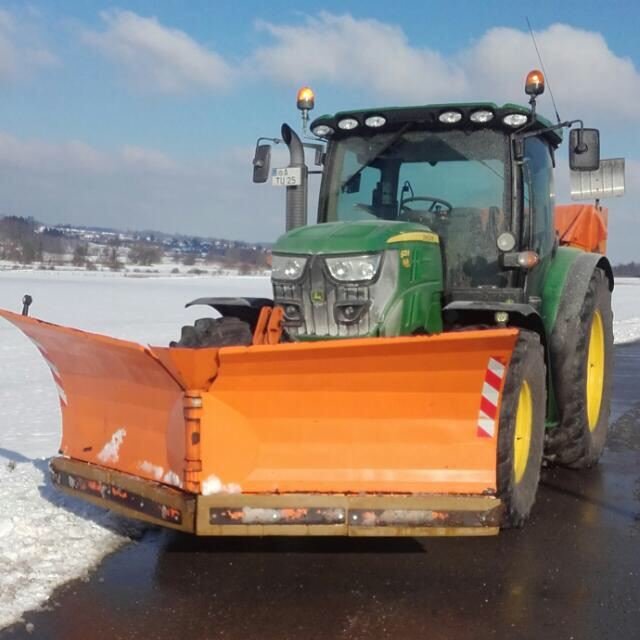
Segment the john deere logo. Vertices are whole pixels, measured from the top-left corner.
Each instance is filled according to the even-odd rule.
[[[324,292],[317,290],[311,292],[311,298],[312,302],[316,304],[320,304],[324,303],[325,299]]]

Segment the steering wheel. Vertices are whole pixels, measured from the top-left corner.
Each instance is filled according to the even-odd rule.
[[[416,202],[431,202],[431,204],[427,210],[430,213],[436,213],[440,211],[437,205],[443,205],[447,214],[452,210],[453,206],[451,203],[441,198],[429,196],[416,196],[405,199],[403,202],[402,200],[401,211],[405,209],[409,212],[415,212],[410,208],[405,206],[409,203]]]
[[[426,225],[427,226],[432,226],[434,221],[434,216],[439,214],[445,217],[449,214],[453,207],[451,203],[443,199],[430,196],[415,196],[407,199],[402,202],[399,215],[399,219]],[[430,206],[425,210],[420,211],[414,210],[405,205],[413,202],[431,202]],[[437,205],[443,205],[444,209],[442,209]]]

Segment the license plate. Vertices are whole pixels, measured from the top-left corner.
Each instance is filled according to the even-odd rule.
[[[272,186],[282,186],[286,187],[293,186],[297,186],[301,184],[301,167],[288,167],[286,168],[276,168],[272,170]]]

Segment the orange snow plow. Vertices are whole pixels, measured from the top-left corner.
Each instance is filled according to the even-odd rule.
[[[508,328],[444,333],[434,336],[383,338],[198,349],[145,347],[133,343],[62,327],[2,310],[0,314],[23,331],[38,348],[50,368],[59,393],[63,423],[61,456],[51,462],[54,481],[64,490],[135,518],[203,535],[486,535],[498,532],[503,507],[496,495],[497,426],[502,389],[519,330]]]

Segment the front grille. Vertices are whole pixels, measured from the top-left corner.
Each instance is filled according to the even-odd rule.
[[[300,310],[300,320],[285,319],[285,326],[291,337],[357,337],[370,335],[376,329],[386,304],[390,299],[397,282],[397,252],[385,252],[382,262],[381,270],[376,280],[371,283],[338,283],[329,276],[323,258],[319,256],[310,257],[302,278],[294,283],[273,280],[274,298],[275,303],[284,307],[293,306]],[[352,322],[344,321],[341,310],[346,306],[351,306],[361,311]]]

